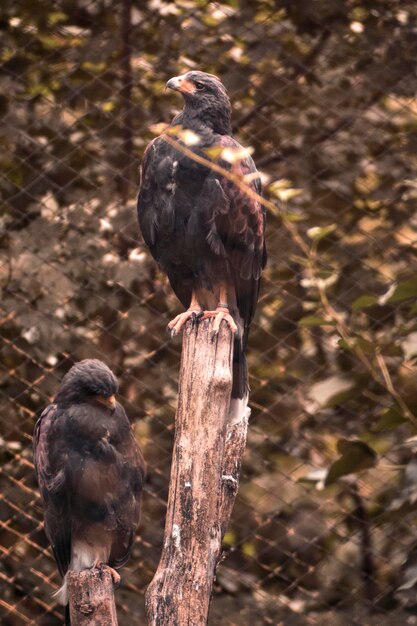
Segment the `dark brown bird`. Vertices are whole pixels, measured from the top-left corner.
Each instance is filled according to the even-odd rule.
[[[172,288],[187,311],[177,316],[168,326],[174,336],[189,319],[215,317],[214,332],[218,330],[223,319],[235,333],[232,400],[242,400],[246,406],[248,391],[245,352],[249,329],[257,305],[261,272],[266,263],[265,234],[265,213],[260,203],[227,177],[196,161],[165,141],[163,135],[149,143],[143,158],[141,182],[137,205],[139,222],[143,237],[153,256],[168,276]],[[193,131],[199,138],[199,142],[189,148],[197,155],[210,160],[212,155],[226,149],[233,154],[241,153],[242,147],[231,135],[231,106],[225,87],[216,76],[198,71],[192,71],[168,81],[167,87],[181,93],[184,99],[184,108],[172,121],[171,128],[179,128],[179,143],[183,145],[180,134],[185,129]],[[220,155],[218,165],[236,175],[256,192],[261,195],[261,183],[251,156],[227,160]],[[231,403],[231,412],[241,416],[242,405]]]
[[[116,400],[117,380],[111,370],[100,360],[88,359],[75,364],[63,378],[54,402],[45,409],[36,424],[33,439],[35,468],[44,509],[45,531],[50,542],[59,571],[65,582],[56,595],[58,601],[64,605],[68,603],[65,575],[70,570],[76,571],[101,565],[120,568],[128,561],[139,519],[141,491],[145,475],[145,464],[124,409]],[[112,571],[115,582],[121,578]]]

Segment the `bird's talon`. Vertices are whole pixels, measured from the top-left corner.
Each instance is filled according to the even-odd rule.
[[[120,585],[121,581],[121,576],[117,573],[115,569],[110,566],[102,561],[98,561],[95,565],[92,566],[93,570],[95,568],[103,572],[103,571],[107,570],[109,571],[112,578],[113,585],[116,590]]]
[[[121,583],[121,576],[114,570],[112,570],[112,576],[114,589],[116,590],[120,587]],[[116,577],[114,575],[115,573]]]
[[[190,321],[194,324],[202,312],[196,309],[188,309],[188,310],[180,314],[170,321],[168,325],[168,329],[171,334],[171,339],[178,335],[183,327]]]
[[[198,323],[200,319],[201,319],[203,315],[203,311],[195,311],[192,313],[192,317],[193,323]]]
[[[238,329],[233,319],[228,310],[224,307],[219,307],[213,311],[205,311],[203,315],[203,319],[207,319],[214,318],[213,328],[211,332],[211,337],[213,341],[218,332],[219,332],[222,321],[225,321],[227,325],[233,334],[236,334]]]

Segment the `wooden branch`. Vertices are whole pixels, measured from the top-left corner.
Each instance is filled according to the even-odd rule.
[[[69,596],[69,605],[71,626],[118,626],[113,589],[113,580],[110,571],[105,568],[95,568],[78,572],[70,571],[67,575],[67,580]]]
[[[123,0],[122,9],[122,23],[121,33],[122,41],[121,64],[121,80],[122,86],[120,92],[120,105],[122,113],[122,134],[123,138],[122,157],[124,164],[122,181],[122,202],[125,203],[130,194],[132,182],[133,148],[133,113],[132,92],[133,80],[131,60],[132,52],[131,34],[132,28],[132,0]]]
[[[179,388],[179,397],[164,542],[159,566],[146,594],[146,602],[149,624],[153,626],[202,626],[207,623],[208,613],[215,571],[220,555],[222,537],[229,520],[237,490],[241,458],[246,440],[247,414],[235,424],[227,424],[232,382],[232,363],[233,337],[228,327],[222,323],[218,337],[211,338],[213,320],[208,320],[195,325],[188,323],[184,333]]]

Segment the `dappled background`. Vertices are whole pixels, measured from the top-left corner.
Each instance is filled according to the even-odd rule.
[[[231,93],[235,134],[243,145],[252,146],[270,204],[267,229],[269,258],[249,345],[252,415],[239,495],[224,543],[225,558],[218,570],[211,613],[211,625],[417,624],[415,585],[417,581],[417,273],[416,269],[417,201],[417,9],[413,0],[232,0],[227,2],[140,0],[3,0],[0,21],[0,144],[0,273],[1,298],[0,343],[0,622],[5,626],[61,624],[63,615],[51,597],[59,582],[44,533],[31,453],[31,437],[36,417],[56,391],[58,382],[74,361],[87,357],[100,357],[116,371],[121,383],[121,396],[150,466],[141,527],[117,597],[120,626],[144,624],[144,592],[157,566],[163,533],[179,369],[180,340],[170,341],[164,327],[180,306],[139,238],[134,208],[140,158],[156,124],[169,121],[181,105],[178,95],[163,92],[167,79],[190,68],[219,74]]]

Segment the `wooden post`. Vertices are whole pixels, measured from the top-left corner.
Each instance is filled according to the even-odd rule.
[[[78,572],[70,571],[67,575],[67,580],[69,596],[69,605],[71,626],[118,626],[113,589],[113,580],[110,571],[105,568],[95,568]]]
[[[220,555],[222,537],[229,520],[237,490],[241,458],[246,441],[247,415],[233,425],[227,424],[232,382],[232,361],[233,337],[229,328],[222,322],[218,336],[211,338],[213,320],[207,320],[196,325],[188,323],[184,331],[179,388],[179,395],[164,542],[159,566],[146,594],[146,605],[150,626],[202,626],[207,623],[210,600],[215,571]]]

